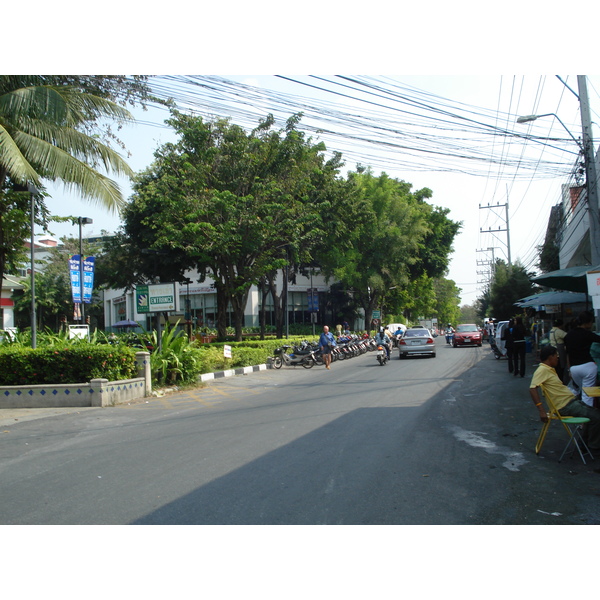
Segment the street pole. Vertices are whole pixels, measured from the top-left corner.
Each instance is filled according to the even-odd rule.
[[[596,160],[592,135],[592,128],[588,95],[586,76],[581,75],[577,77],[579,93],[582,128],[582,142],[586,174],[589,218],[591,255],[591,263],[593,268],[600,266],[600,247],[599,230],[600,222],[599,218],[598,187]]]
[[[80,271],[80,310],[81,324],[84,325],[85,323],[85,313],[83,297],[84,295],[84,274],[83,261],[82,238],[82,217],[78,217],[79,231],[79,241]]]
[[[81,324],[85,325],[84,293],[84,262],[82,242],[82,225],[87,224],[93,224],[93,219],[85,217],[78,217],[79,231],[79,245],[80,267],[80,308]]]
[[[35,294],[35,245],[34,238],[35,216],[35,195],[39,193],[37,189],[31,184],[28,185],[28,190],[30,194],[31,222],[30,224],[31,228],[30,266],[31,276],[31,340],[32,348],[35,349],[37,344],[37,324]]]

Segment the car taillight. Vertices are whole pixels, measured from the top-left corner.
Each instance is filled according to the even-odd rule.
[[[435,341],[431,338],[430,337],[427,341],[427,344],[433,344],[434,342]]]
[[[402,345],[406,345],[406,343],[405,339],[401,339],[399,343]]]

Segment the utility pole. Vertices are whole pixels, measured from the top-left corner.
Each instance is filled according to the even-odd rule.
[[[508,203],[508,199],[505,204],[487,205],[485,206],[479,205],[479,209],[489,209],[493,210],[496,209],[505,208],[505,215],[504,219],[505,223],[505,228],[498,227],[497,229],[492,229],[484,230],[480,227],[480,233],[490,233],[494,234],[502,232],[506,232],[506,242],[507,254],[506,252],[509,268],[512,264],[510,245],[510,230],[509,226]]]
[[[582,141],[586,174],[589,218],[591,255],[591,263],[594,268],[600,265],[600,246],[599,231],[600,227],[599,214],[598,191],[598,184],[596,163],[592,133],[589,99],[588,98],[586,76],[578,74],[577,78],[578,84],[583,138]]]
[[[477,249],[476,252],[491,252],[492,255],[491,260],[477,260],[477,266],[488,266],[490,271],[477,271],[477,275],[487,275],[487,281],[479,281],[476,283],[486,283],[489,288],[494,277],[495,270],[496,264],[495,260],[494,251],[497,247],[487,247],[489,248]]]

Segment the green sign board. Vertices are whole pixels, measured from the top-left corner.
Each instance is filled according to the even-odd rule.
[[[137,312],[141,314],[146,313],[169,311],[176,311],[175,294],[175,283],[163,283],[159,284],[153,284],[137,286],[136,291],[136,306]]]
[[[380,319],[381,317],[381,311],[379,310],[373,310],[372,313],[372,318],[375,319]]]

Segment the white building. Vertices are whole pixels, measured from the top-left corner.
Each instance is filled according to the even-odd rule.
[[[186,321],[188,310],[194,328],[207,327],[212,328],[216,327],[217,317],[217,302],[216,293],[209,278],[204,283],[175,284],[176,307],[169,315],[169,322]],[[289,324],[299,323],[310,324],[309,297],[309,290],[316,290],[318,297],[317,323],[335,325],[321,322],[325,312],[323,308],[323,294],[329,290],[329,286],[322,275],[304,276],[297,274],[296,283],[288,285],[288,312]],[[128,320],[136,321],[146,330],[152,329],[155,315],[138,312],[136,304],[136,289],[132,291],[118,290],[105,290],[104,295],[104,306],[105,326],[107,330],[119,321]],[[261,292],[253,285],[249,294],[245,312],[244,327],[258,327],[261,301]],[[267,324],[274,324],[274,313],[270,293],[267,303]],[[227,326],[234,326],[233,313],[230,306],[227,315]],[[279,273],[277,284],[278,291],[282,289],[283,274]],[[198,280],[197,273],[187,273],[187,277],[193,282]],[[364,327],[362,322],[353,324],[356,329]]]

